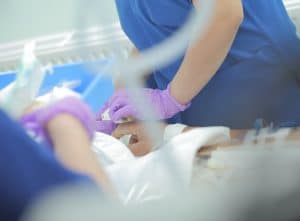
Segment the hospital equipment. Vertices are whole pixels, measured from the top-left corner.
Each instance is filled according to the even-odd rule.
[[[16,118],[21,116],[25,109],[30,106],[38,92],[45,76],[45,72],[40,65],[38,60],[36,59],[34,51],[35,49],[35,42],[31,42],[26,44],[24,48],[24,53],[22,59],[22,65],[19,73],[17,74],[15,82],[11,85],[10,85],[2,99],[2,108],[8,112],[11,116]]]

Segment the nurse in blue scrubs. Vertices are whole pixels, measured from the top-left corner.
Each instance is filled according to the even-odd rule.
[[[288,15],[282,0],[217,0],[212,19],[205,34],[186,50],[182,57],[166,67],[156,70],[148,77],[147,87],[164,91],[168,88],[168,94],[183,108],[167,120],[172,123],[179,122],[192,126],[201,126],[222,125],[237,129],[251,128],[255,119],[262,118],[267,122],[285,126],[300,126],[300,42],[296,34],[296,29]],[[165,0],[161,1],[149,0],[116,0],[119,16],[123,29],[138,51],[142,52],[168,38],[184,25],[194,7],[201,7],[201,0]],[[130,102],[118,98],[124,96],[117,92],[110,100],[106,107],[114,107],[110,114],[112,116],[119,111],[118,118],[125,117],[134,111],[121,111],[117,109],[134,110]],[[163,100],[165,96],[155,99],[150,96],[150,100],[154,100],[153,105],[165,105],[164,101],[156,102]]]

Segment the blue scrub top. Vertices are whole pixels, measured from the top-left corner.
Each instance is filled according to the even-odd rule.
[[[244,20],[239,29],[232,46],[224,62],[211,80],[193,100],[190,108],[174,117],[170,122],[181,122],[193,126],[201,126],[222,125],[234,128],[249,128],[257,118],[262,118],[269,122],[295,126],[300,124],[300,86],[299,81],[300,77],[300,42],[296,34],[296,29],[291,21],[281,0],[242,0],[244,11]],[[118,12],[123,29],[135,46],[141,51],[145,50],[161,42],[172,35],[186,22],[193,7],[191,0],[165,0],[161,1],[151,0],[116,0]],[[164,89],[177,72],[182,62],[183,56],[171,64],[154,72],[148,79],[148,87]]]

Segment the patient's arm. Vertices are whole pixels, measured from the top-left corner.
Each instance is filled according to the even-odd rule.
[[[135,156],[142,156],[148,154],[152,149],[153,145],[146,132],[143,124],[138,122],[131,122],[129,123],[124,123],[119,125],[112,135],[113,136],[118,139],[126,135],[131,135],[130,143],[129,143],[128,147]],[[185,132],[192,130],[195,127],[188,127],[188,126],[182,130]],[[160,127],[164,130],[167,126],[167,124],[161,123],[159,123]],[[163,140],[163,135],[162,133],[160,139]]]
[[[205,155],[210,155],[212,152],[213,151],[219,148],[235,148],[243,144],[244,138],[248,130],[231,130],[231,140],[227,142],[220,143],[215,145],[209,146],[202,148],[198,155],[200,155],[204,156]],[[286,137],[286,141],[299,141],[300,139],[300,129],[292,129],[288,136]],[[270,144],[274,143],[274,138],[269,138],[265,140],[265,142]],[[253,145],[256,145],[257,141],[254,136],[253,141]]]
[[[135,155],[139,156],[144,155],[148,153],[152,150],[152,145],[141,123],[131,122],[132,123],[122,124],[113,132],[113,137],[119,138],[125,135],[133,135],[129,148]],[[231,140],[226,142],[220,143],[214,145],[202,147],[198,154],[202,155],[209,155],[213,151],[218,148],[227,148],[237,146],[242,144],[246,133],[250,130],[230,130],[230,134]],[[300,140],[300,130],[293,130],[286,139],[289,140]],[[198,127],[191,127],[187,126],[183,129],[183,133],[192,130]],[[165,124],[161,124],[161,127],[164,128],[168,125]],[[271,139],[267,142],[273,142]]]
[[[201,156],[210,155],[213,151],[219,148],[235,148],[243,144],[245,136],[250,130],[249,130],[243,129],[245,130],[230,130],[230,134],[231,140],[213,145],[202,147],[198,154]],[[295,141],[300,140],[300,129],[293,129],[286,138],[287,141]],[[182,132],[186,132],[195,128],[197,127],[189,127],[187,126]],[[269,143],[273,143],[275,139],[268,139],[264,142]],[[254,136],[253,138],[253,145],[255,145],[257,141],[256,140]]]

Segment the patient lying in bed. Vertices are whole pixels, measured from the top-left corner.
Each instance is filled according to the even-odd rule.
[[[45,149],[47,145],[64,165],[72,170],[86,174],[92,178],[110,194],[116,195],[124,201],[128,201],[128,195],[135,196],[131,193],[133,187],[137,192],[147,186],[147,191],[144,192],[142,197],[137,193],[139,200],[145,200],[154,196],[159,197],[172,192],[172,184],[173,180],[172,173],[167,170],[168,165],[165,164],[165,151],[167,150],[180,170],[185,172],[178,175],[178,179],[184,180],[184,184],[187,188],[190,181],[193,160],[198,149],[207,143],[215,143],[216,140],[225,140],[229,139],[228,128],[219,127],[207,129],[196,129],[190,133],[161,145],[161,148],[142,157],[137,158],[126,146],[116,139],[110,136],[104,134],[91,132],[91,116],[86,107],[81,101],[76,98],[65,98],[44,108],[39,106],[38,110],[34,110],[22,117],[21,121],[26,129],[36,134],[32,137],[42,137],[46,142]],[[130,143],[139,142],[140,138],[137,135]]]
[[[159,198],[171,193],[178,193],[174,188],[174,182],[182,181],[182,188],[190,188],[190,183],[192,176],[193,163],[199,159],[196,155],[204,155],[206,160],[211,153],[213,159],[217,149],[221,150],[225,148],[231,150],[241,145],[245,135],[246,131],[231,131],[227,128],[222,127],[204,128],[191,128],[185,127],[182,134],[176,135],[168,141],[164,142],[156,151],[151,152],[151,144],[141,124],[137,123],[124,124],[119,126],[113,135],[117,138],[127,134],[134,134],[127,147],[114,137],[99,133],[94,134],[88,122],[95,120],[87,108],[79,99],[71,98],[72,102],[63,100],[45,107],[44,101],[38,103],[38,110],[34,107],[29,108],[24,116],[29,116],[27,123],[31,122],[33,124],[23,124],[34,138],[38,138],[33,132],[43,131],[39,135],[47,141],[45,146],[40,146],[30,140],[19,127],[2,112],[0,112],[1,122],[1,174],[2,180],[1,185],[2,199],[0,218],[6,220],[16,220],[27,205],[38,196],[53,187],[69,182],[75,182],[82,179],[81,174],[89,176],[97,184],[110,196],[120,199],[125,203],[132,202],[142,202]],[[299,130],[294,130],[284,135],[289,140],[299,140]],[[174,164],[166,164],[170,158],[164,156],[171,156]],[[274,142],[273,138],[268,137],[266,143]],[[254,139],[253,144],[260,144],[259,140]],[[217,159],[223,155],[222,151],[217,155]],[[168,173],[172,170],[176,171],[175,175]],[[229,157],[228,162],[235,162]],[[220,166],[215,160],[214,165]],[[161,125],[163,130],[167,126]],[[10,215],[13,219],[6,218]]]
[[[59,108],[60,112],[58,111],[54,118],[42,125],[48,135],[54,153],[61,162],[67,167],[71,169],[88,175],[91,177],[109,193],[117,196],[127,202],[130,194],[130,200],[136,200],[131,190],[135,189],[140,201],[150,199],[153,197],[161,197],[172,192],[172,182],[174,182],[174,178],[166,163],[165,153],[167,152],[172,158],[182,173],[178,173],[178,180],[183,180],[185,188],[189,188],[192,175],[193,165],[196,155],[208,155],[218,147],[231,147],[235,145],[240,145],[247,131],[231,131],[227,128],[221,127],[199,128],[182,127],[182,135],[178,134],[169,135],[169,140],[162,140],[160,147],[156,151],[152,152],[152,145],[143,129],[143,125],[137,122],[132,122],[120,125],[113,133],[114,138],[105,134],[97,133],[93,134],[93,139],[88,125],[89,117],[83,121],[72,111],[75,107],[69,106],[65,109]],[[128,147],[116,139],[128,134],[132,135]],[[80,100],[76,100],[74,104],[77,103],[79,108],[83,112],[87,112]],[[63,100],[50,106],[65,106],[66,100]],[[169,126],[161,124],[162,131],[165,131],[176,125]],[[294,132],[291,138],[297,138],[297,132]],[[143,190],[143,197],[140,196],[139,190]]]

